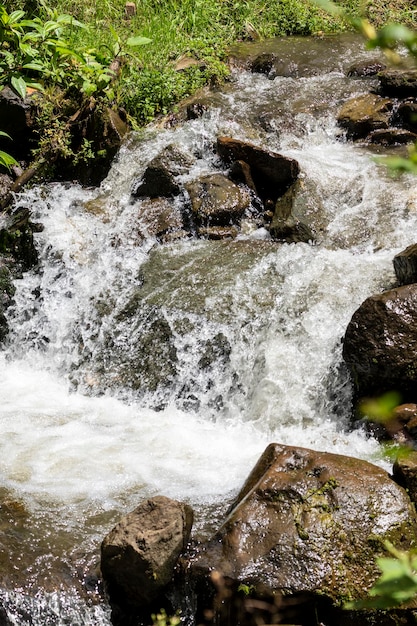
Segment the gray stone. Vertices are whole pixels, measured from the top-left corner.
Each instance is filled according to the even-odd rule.
[[[109,592],[111,602],[136,607],[146,606],[156,600],[173,578],[174,568],[181,553],[186,547],[190,536],[193,519],[192,509],[187,505],[162,496],[157,496],[143,502],[133,511],[125,516],[104,539],[101,546],[101,570]]]

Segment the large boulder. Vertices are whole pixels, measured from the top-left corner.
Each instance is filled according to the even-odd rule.
[[[340,126],[345,129],[349,138],[354,139],[365,138],[373,131],[381,129],[387,129],[390,121],[392,106],[391,100],[371,93],[355,97],[347,101],[342,107],[338,113],[337,120]]]
[[[265,202],[269,201],[275,204],[276,200],[286,192],[293,183],[297,180],[300,170],[298,162],[290,158],[274,152],[268,151],[246,142],[227,137],[219,137],[217,140],[217,150],[220,157],[227,163],[232,165],[235,161],[240,161],[249,165],[251,178],[255,186],[257,195]]]
[[[189,194],[194,218],[198,225],[213,226],[225,226],[238,223],[244,212],[249,207],[250,201],[250,196],[246,189],[238,186],[222,174],[211,174],[200,177],[198,180],[188,183],[186,187]]]
[[[395,483],[384,470],[367,462],[349,457],[278,444],[270,444],[254,468],[230,509],[227,519],[212,539],[202,546],[191,565],[197,579],[207,577],[214,571],[225,579],[234,583],[234,590],[245,589],[255,595],[259,593],[282,594],[288,598],[299,596],[316,598],[319,620],[322,607],[321,602],[337,606],[349,599],[362,599],[380,574],[374,559],[384,553],[384,542],[388,540],[398,548],[405,549],[415,546],[417,537],[417,520],[415,511],[404,489]]]
[[[417,400],[417,284],[410,284],[372,296],[365,300],[352,317],[345,334],[343,346],[343,357],[350,369],[359,395],[377,395],[392,389],[402,394],[404,402],[412,402]]]
[[[181,553],[186,547],[190,536],[193,519],[192,509],[187,505],[162,496],[156,496],[143,502],[133,511],[123,517],[104,539],[101,546],[101,571],[107,587],[111,602],[123,606],[142,607],[153,603],[162,593],[173,577],[175,565]]]

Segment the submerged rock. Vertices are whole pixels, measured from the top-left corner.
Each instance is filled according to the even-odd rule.
[[[173,234],[184,230],[184,224],[183,217],[179,209],[171,203],[170,199],[164,198],[149,198],[143,200],[138,207],[138,233],[142,238],[153,237],[160,239]]]
[[[395,390],[403,395],[404,401],[417,401],[417,284],[410,284],[369,297],[355,312],[346,330],[343,347],[343,356],[352,374],[359,395],[376,395],[391,390]]]
[[[315,597],[320,617],[320,606],[341,605],[348,598],[363,598],[380,573],[374,559],[384,553],[384,541],[389,540],[398,548],[405,549],[415,546],[417,538],[417,520],[415,511],[405,491],[393,481],[385,471],[367,462],[344,456],[277,444],[271,444],[260,458],[231,507],[227,519],[211,540],[201,546],[198,554],[191,562],[191,568],[195,575],[206,580],[213,571],[233,582],[235,591],[245,586],[255,598],[259,594],[283,594],[291,603],[291,597]]]
[[[104,539],[101,546],[101,570],[106,583],[111,603],[123,606],[142,607],[153,603],[160,595],[173,578],[175,565],[181,553],[186,547],[190,536],[193,519],[193,512],[190,506],[162,496],[156,496],[141,503],[135,510],[123,517]]]
[[[382,62],[378,59],[370,60],[359,61],[348,68],[347,72],[347,76],[352,77],[363,77],[374,76],[385,69],[386,69],[386,64]]]
[[[272,238],[289,243],[305,242],[306,243],[314,241],[315,237],[310,227],[298,217],[294,210],[295,206],[296,186],[298,185],[293,185],[282,197],[277,200],[274,213],[272,219],[269,229]]]

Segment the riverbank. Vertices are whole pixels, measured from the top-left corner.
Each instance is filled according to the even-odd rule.
[[[162,4],[147,0],[138,4],[117,0],[111,3],[101,0],[91,5],[81,0],[74,0],[70,6],[62,0],[52,0],[47,6],[35,0],[4,3],[5,11],[25,10],[24,18],[39,19],[37,26],[25,26],[25,36],[30,47],[40,46],[40,53],[28,61],[21,46],[14,52],[11,42],[7,42],[8,50],[12,53],[15,70],[10,70],[10,84],[17,78],[42,84],[45,89],[37,104],[39,110],[31,132],[35,138],[24,168],[32,162],[41,163],[40,176],[54,178],[57,169],[62,171],[62,158],[79,168],[68,172],[69,179],[79,178],[79,172],[97,162],[108,148],[96,136],[106,134],[109,127],[106,117],[109,110],[117,112],[131,129],[138,130],[156,117],[174,110],[177,103],[206,85],[224,82],[230,73],[227,62],[229,47],[237,41],[250,41],[285,35],[318,35],[345,30],[349,26],[342,18],[330,15],[308,0],[274,3],[266,9],[260,1],[250,0],[221,1],[171,0]],[[365,17],[378,27],[389,21],[397,21],[412,26],[416,14],[405,0],[382,4],[374,1],[366,3]],[[346,0],[343,4],[348,15],[360,15],[363,3],[358,0]],[[21,161],[16,151],[17,140],[11,131],[3,128],[12,136],[12,141],[2,142],[2,148]],[[72,53],[68,55],[56,41],[62,36]],[[77,21],[66,24],[62,17],[67,14]],[[49,46],[54,53],[42,57],[43,51]],[[140,37],[141,44],[132,44],[132,38],[137,42]],[[21,73],[28,65],[27,76]],[[97,183],[87,177],[86,183]],[[33,68],[42,65],[42,72]]]

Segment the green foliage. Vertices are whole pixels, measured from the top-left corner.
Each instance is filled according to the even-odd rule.
[[[401,395],[395,391],[390,391],[376,398],[369,398],[365,399],[360,403],[359,408],[360,413],[365,417],[373,421],[383,423],[389,421],[393,415],[393,410],[401,403]]]
[[[177,626],[181,623],[181,619],[178,615],[168,616],[165,609],[161,609],[160,612],[151,616],[153,622],[151,626]]]
[[[417,593],[417,555],[411,551],[399,551],[389,542],[385,542],[385,547],[392,557],[382,557],[377,559],[377,563],[382,573],[380,577],[369,591],[369,598],[363,600],[347,603],[345,608],[350,609],[387,609],[396,607],[413,599]]]
[[[10,171],[10,169],[12,166],[17,164],[17,161],[9,154],[4,151],[0,150],[0,166],[4,167]],[[6,137],[10,139],[11,139],[9,135],[6,133],[2,131],[0,131],[0,137]]]
[[[8,13],[4,6],[0,3],[0,87],[8,85],[22,98],[26,97],[27,89],[43,90],[45,85],[53,85],[63,87],[67,90],[76,90],[86,96],[105,92],[115,77],[114,72],[109,67],[112,60],[123,52],[124,48],[134,48],[150,43],[151,39],[138,36],[131,36],[123,43],[118,34],[112,29],[113,42],[107,56],[94,49],[75,49],[70,43],[74,30],[86,29],[85,25],[68,14],[60,14],[39,0],[47,19],[39,17],[27,19],[25,11],[19,10]]]

